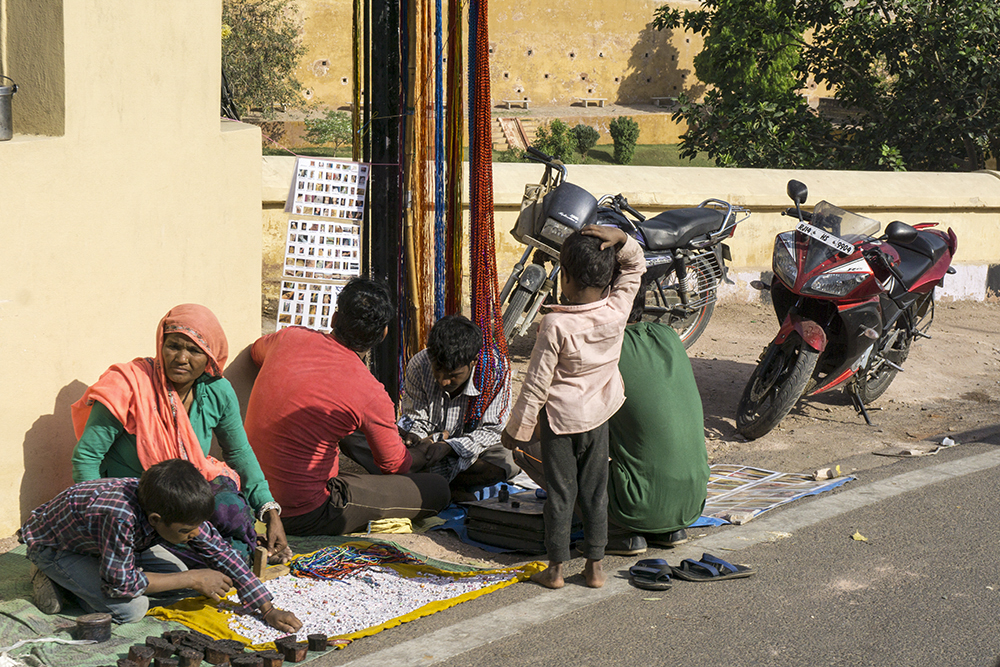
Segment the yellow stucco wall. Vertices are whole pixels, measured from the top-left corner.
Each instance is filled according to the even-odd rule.
[[[491,92],[494,104],[504,99],[530,98],[537,105],[570,106],[577,97],[605,97],[611,102],[649,104],[654,96],[676,97],[683,90],[699,95],[703,87],[694,79],[692,60],[701,48],[702,37],[680,31],[657,32],[651,25],[655,8],[665,3],[660,0],[587,0],[571,3],[528,3],[506,0],[490,3]],[[307,50],[296,73],[307,92],[306,98],[334,109],[351,103],[352,76],[351,15],[352,0],[301,0],[300,9],[303,20],[303,42]],[[681,9],[696,9],[699,2],[683,0],[670,4]]]
[[[69,408],[110,364],[154,354],[155,326],[168,308],[183,302],[203,302],[217,314],[230,340],[230,370],[238,390],[246,385],[247,348],[260,331],[261,173],[259,130],[251,126],[219,120],[221,1],[198,0],[150,4],[125,0],[77,0],[46,19],[59,21],[62,58],[48,58],[46,67],[59,67],[64,85],[64,129],[49,137],[18,134],[0,147],[0,341],[5,367],[0,392],[3,416],[0,420],[0,503],[12,510],[0,514],[0,536],[11,535],[27,512],[71,483],[69,458],[74,445]],[[24,110],[58,103],[60,96],[24,85],[13,101],[16,133],[33,127]],[[8,49],[7,73],[16,79],[36,65]],[[23,28],[12,17],[38,0],[8,0],[11,35]]]

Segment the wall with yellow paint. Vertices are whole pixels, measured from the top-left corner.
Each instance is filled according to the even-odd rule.
[[[650,104],[652,97],[676,97],[682,90],[697,96],[704,88],[695,80],[692,60],[701,48],[701,37],[680,31],[656,31],[651,25],[655,9],[664,3],[660,0],[589,0],[571,3],[530,3],[507,1],[490,3],[491,90],[494,106],[504,99],[530,98],[535,105],[570,107],[578,97],[606,98],[610,102],[624,104]],[[333,109],[350,104],[352,87],[351,0],[301,0],[300,8],[304,23],[303,38],[307,51],[296,74],[305,87],[307,99]],[[685,10],[700,7],[697,1],[684,0],[671,4]]]
[[[110,364],[154,354],[155,326],[169,307],[186,302],[204,303],[217,314],[230,340],[230,374],[240,390],[247,386],[247,348],[260,332],[261,174],[259,129],[219,119],[221,2],[200,0],[148,3],[125,0],[78,0],[71,3],[6,0],[7,20],[4,71],[22,86],[12,101],[15,138],[0,144],[0,343],[4,358],[0,429],[0,504],[12,509],[0,515],[0,537],[12,534],[29,511],[71,483],[70,456],[74,444],[69,408]]]

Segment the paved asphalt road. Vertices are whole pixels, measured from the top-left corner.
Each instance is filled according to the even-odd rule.
[[[612,576],[603,590],[587,589],[578,576],[559,592],[524,583],[364,639],[311,663],[316,665],[465,666],[610,666],[666,665],[739,667],[743,665],[983,666],[994,666],[1000,653],[1000,569],[998,565],[1000,498],[1000,446],[971,443],[924,458],[904,459],[868,472],[838,490],[781,507],[743,526],[691,531],[698,539],[670,551],[652,550],[643,557],[664,557],[672,564],[708,551],[732,562],[752,565],[758,573],[752,578],[708,583],[675,582],[671,591],[652,592],[635,589],[621,576],[638,558],[609,557],[605,562]],[[857,532],[868,541],[850,539]]]

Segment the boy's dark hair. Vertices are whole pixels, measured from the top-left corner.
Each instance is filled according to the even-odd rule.
[[[581,287],[594,287],[603,288],[610,284],[616,264],[616,251],[614,246],[601,250],[602,239],[594,236],[584,235],[579,232],[574,232],[564,241],[560,255],[561,271],[573,279],[576,284]]]
[[[388,289],[381,283],[365,278],[354,278],[348,282],[337,298],[337,315],[332,329],[337,340],[353,351],[361,353],[366,352],[382,341],[385,328],[395,314]]]
[[[180,459],[170,459],[156,464],[147,469],[141,476],[138,487],[138,500],[141,507],[147,515],[154,513],[159,514],[165,523],[174,524],[199,525],[211,517],[215,509],[215,498],[211,487],[197,468],[191,462]]]
[[[427,349],[430,359],[437,368],[449,372],[470,364],[475,360],[483,345],[483,335],[481,329],[469,319],[461,315],[448,315],[437,321],[432,328],[428,337]]]

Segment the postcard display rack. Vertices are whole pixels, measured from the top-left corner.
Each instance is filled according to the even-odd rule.
[[[299,157],[297,162],[285,209],[290,215],[286,237],[284,262],[276,329],[297,325],[327,332],[331,330],[331,320],[339,293],[350,278],[360,275],[363,210],[370,166],[364,163],[307,157]]]

